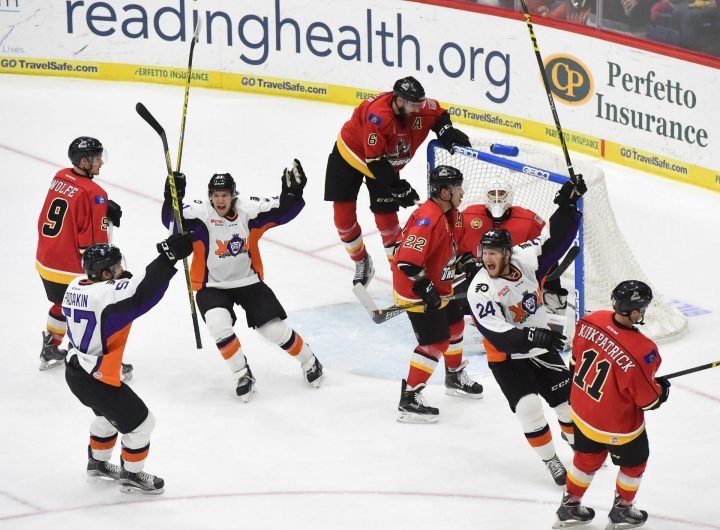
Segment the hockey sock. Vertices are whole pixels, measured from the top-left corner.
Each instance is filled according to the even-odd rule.
[[[242,369],[246,366],[246,360],[244,354],[242,353],[240,341],[236,335],[233,334],[215,343],[221,355],[228,365],[231,371],[234,373]]]
[[[461,319],[449,325],[450,336],[448,349],[443,353],[446,368],[453,370],[459,368],[462,363],[463,357],[463,343],[464,319]]]
[[[554,408],[563,436],[567,443],[574,447],[574,427],[571,419],[571,415],[569,403],[566,401],[555,407]]]
[[[110,460],[112,452],[117,440],[118,432],[116,428],[103,416],[96,416],[90,427],[90,438],[89,443],[93,457],[97,460],[106,461]]]
[[[621,466],[618,472],[616,483],[616,490],[618,494],[623,500],[624,504],[631,504],[637,494],[647,462],[646,461],[639,465],[631,467]]]
[[[393,212],[383,213],[374,213],[375,221],[381,236],[386,255],[389,261],[392,261],[394,253],[395,245],[401,232],[401,228],[399,224],[397,213]]]
[[[123,462],[123,467],[128,471],[134,473],[142,471],[146,459],[149,453],[150,441],[150,435],[155,425],[155,419],[152,413],[148,410],[148,416],[140,425],[130,432],[123,434],[121,442],[121,458]]]
[[[46,323],[47,330],[52,336],[52,344],[57,346],[61,344],[66,332],[67,327],[66,324],[66,318],[62,312],[62,308],[60,304],[54,304],[50,309],[48,313],[47,324]]]
[[[408,373],[407,382],[408,387],[414,388],[421,383],[426,383],[435,370],[443,351],[447,349],[448,341],[441,343],[437,343],[429,345],[419,346],[415,349],[411,357],[410,368]]]
[[[291,335],[290,339],[280,346],[289,354],[297,359],[301,364],[304,369],[308,369],[311,367],[314,360],[314,355],[308,344],[304,342],[301,336],[291,329]]]
[[[522,397],[518,402],[515,410],[517,417],[521,424],[527,441],[544,462],[554,457],[556,453],[551,432],[548,424],[544,416],[541,402],[538,394],[529,394]]]
[[[603,451],[599,453],[585,453],[578,451],[574,455],[572,465],[567,469],[568,479],[566,486],[568,493],[574,497],[582,497],[590,485],[594,477],[596,471],[601,467],[607,456],[607,451]]]
[[[334,222],[343,245],[353,261],[361,261],[367,254],[362,235],[362,230],[357,221],[356,208],[356,203],[352,201],[333,202],[334,218]]]

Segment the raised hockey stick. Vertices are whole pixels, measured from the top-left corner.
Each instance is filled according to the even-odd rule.
[[[352,288],[355,295],[368,312],[373,321],[378,325],[403,313],[409,309],[424,306],[423,302],[399,306],[395,305],[383,308],[378,308],[375,302],[363,285],[358,283]],[[441,297],[445,300],[461,299],[466,297],[468,293],[458,293],[448,297]]]
[[[179,144],[177,156],[176,171],[181,172],[181,165],[183,149],[187,110],[191,80],[194,48],[199,39],[199,35],[202,25],[202,20],[198,18],[198,22],[190,45],[186,83],[185,88],[179,137]],[[174,176],[171,176],[171,186],[174,186]]]
[[[552,272],[546,277],[546,281],[551,281],[556,279],[560,277],[567,269],[572,263],[578,255],[580,250],[578,246],[572,246],[568,251],[564,258],[558,265],[553,272]]]
[[[552,94],[537,40],[535,35],[531,17],[525,0],[520,0],[524,14],[524,17],[526,22],[543,82],[544,87],[552,113],[561,144],[565,160],[571,181],[575,184],[577,180],[571,160],[555,104]]]
[[[665,375],[657,377],[662,377],[666,379],[669,379],[712,368],[720,366],[720,361],[715,361],[710,363],[709,363],[690,368]]]
[[[182,218],[177,192],[174,181],[170,155],[166,134],[163,128],[155,118],[143,104],[139,102],[136,105],[136,111],[156,132],[160,136],[163,146],[172,199],[172,203],[176,225],[179,233],[183,233]],[[191,314],[193,325],[197,349],[201,349],[202,345],[194,296],[191,286],[188,263],[187,258],[183,258],[183,263],[186,283],[191,310]]]

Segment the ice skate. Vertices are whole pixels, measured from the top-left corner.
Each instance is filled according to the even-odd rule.
[[[464,369],[468,366],[468,361],[463,361],[458,368],[453,370],[446,367],[445,388],[445,393],[452,396],[473,399],[482,399],[483,395],[483,387],[481,384],[471,380]]]
[[[311,366],[306,370],[304,370],[304,376],[306,381],[315,388],[319,388],[324,378],[323,366],[317,358],[313,357],[313,362]]]
[[[47,332],[43,332],[43,343],[40,358],[40,363],[39,370],[44,371],[64,364],[64,361],[67,354],[67,350],[59,348],[57,345],[52,344],[53,335]]]
[[[556,455],[549,460],[543,461],[550,472],[554,480],[557,485],[564,486],[566,482],[567,473],[565,467]]]
[[[556,513],[556,521],[553,525],[553,529],[558,529],[584,525],[589,524],[593,520],[595,513],[593,509],[583,506],[579,500],[573,500],[567,492],[563,497],[562,502]]]
[[[355,274],[353,280],[353,285],[361,284],[365,287],[367,287],[373,277],[375,272],[372,260],[369,254],[367,254],[362,260],[355,262]]]
[[[121,492],[132,494],[136,493],[148,495],[156,495],[164,493],[164,481],[163,479],[142,471],[136,473],[130,472],[122,468],[120,472],[120,476],[119,480]]]
[[[637,528],[644,525],[648,518],[648,514],[646,511],[637,509],[634,504],[626,505],[620,496],[616,494],[613,507],[609,514],[607,524],[604,530],[623,530]]]
[[[401,397],[398,407],[399,413],[398,421],[408,423],[436,423],[439,419],[439,409],[427,405],[421,392],[426,386],[426,384],[420,384],[413,390],[407,390],[407,380],[402,380]]]
[[[248,365],[244,366],[246,367],[234,373],[237,381],[236,386],[236,394],[240,397],[242,401],[246,403],[250,401],[256,392],[255,385],[256,381]]]
[[[120,466],[112,464],[108,462],[95,459],[92,455],[92,449],[88,445],[88,453],[87,476],[91,479],[111,480],[114,481],[120,479],[120,475],[122,470]]]

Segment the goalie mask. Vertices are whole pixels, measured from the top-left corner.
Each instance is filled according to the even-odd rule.
[[[653,298],[652,290],[648,285],[641,281],[635,280],[626,280],[617,285],[613,290],[611,296],[614,311],[619,314],[628,317],[635,310],[639,311],[641,318],[637,323],[642,324],[646,310]]]
[[[512,205],[513,195],[513,189],[511,185],[503,179],[497,178],[491,182],[486,191],[485,196],[485,205],[491,218],[498,220],[504,218]]]
[[[104,243],[95,244],[86,249],[82,257],[82,266],[89,279],[93,281],[102,281],[102,272],[107,270],[114,278],[116,267],[122,263],[123,259],[122,253],[118,247],[112,244]]]

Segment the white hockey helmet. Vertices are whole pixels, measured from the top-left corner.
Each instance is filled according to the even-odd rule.
[[[490,183],[486,190],[485,197],[485,204],[490,216],[494,219],[499,219],[503,217],[507,211],[512,206],[513,194],[513,187],[498,174]]]

